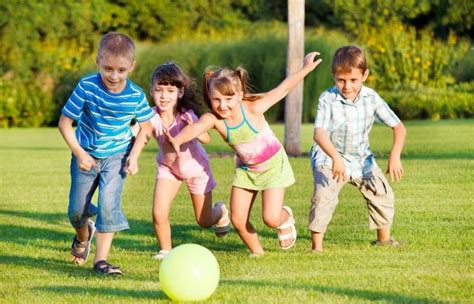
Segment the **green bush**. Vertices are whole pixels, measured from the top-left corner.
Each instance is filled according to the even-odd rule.
[[[464,58],[461,59],[457,65],[457,66],[454,73],[457,81],[462,82],[467,82],[474,81],[474,48],[471,48],[471,49]]]
[[[417,89],[409,88],[387,91],[383,91],[379,92],[382,97],[398,115],[401,119],[430,119],[434,120],[445,119],[470,118],[474,118],[474,82],[451,86],[447,88],[430,88],[426,87]]]
[[[201,95],[201,78],[206,67],[211,66],[235,68],[240,65],[249,71],[249,80],[254,92],[265,92],[276,86],[286,77],[286,60],[287,42],[284,34],[276,35],[259,36],[236,41],[194,42],[185,42],[165,44],[156,46],[150,45],[142,48],[137,59],[137,67],[132,78],[147,91],[149,90],[149,81],[152,71],[156,65],[172,60],[181,65],[196,81],[198,85],[199,95]],[[314,120],[319,95],[326,89],[334,85],[330,71],[331,58],[336,48],[347,43],[346,38],[339,34],[322,30],[315,30],[306,32],[306,52],[315,50],[320,52],[324,62],[305,79],[304,86],[303,121],[308,122]],[[281,102],[267,112],[267,117],[270,121],[283,120],[284,102]]]
[[[50,101],[51,99],[47,92],[35,83],[24,84],[22,81],[0,77],[0,127],[4,128],[12,126],[23,127],[38,127],[46,125],[52,118],[55,114],[53,105]]]
[[[469,49],[469,43],[451,34],[446,42],[435,38],[430,30],[417,31],[412,27],[408,27],[397,21],[392,21],[384,27],[377,28],[366,26],[361,27],[358,38],[361,43],[366,46],[367,54],[370,59],[369,66],[372,72],[367,82],[380,90],[397,89],[403,87],[445,87],[455,82],[453,74],[456,65]]]

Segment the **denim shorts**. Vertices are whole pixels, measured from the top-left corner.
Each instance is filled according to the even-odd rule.
[[[124,170],[125,165],[128,154],[125,152],[105,158],[95,159],[97,166],[88,171],[84,171],[79,168],[76,157],[72,156],[70,169],[71,179],[71,185],[69,198],[68,215],[71,225],[75,228],[79,228],[84,226],[90,217],[97,215],[96,222],[96,229],[100,232],[115,232],[127,229],[129,228],[128,222],[121,208],[121,195],[126,177]],[[97,207],[92,204],[91,200],[97,188],[99,189]]]

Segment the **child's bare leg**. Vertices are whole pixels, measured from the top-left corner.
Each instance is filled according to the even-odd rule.
[[[285,223],[289,219],[289,215],[287,211],[283,208],[283,204],[285,189],[283,188],[275,188],[262,191],[262,202],[263,206],[262,213],[263,220],[266,225],[271,228],[276,228]],[[280,241],[280,247],[286,247],[290,245],[294,240],[290,239]],[[289,227],[284,229],[279,229],[281,234],[291,233],[292,229],[293,228]]]
[[[222,215],[222,208],[218,206],[213,208],[212,205],[212,191],[205,194],[190,194],[193,202],[194,211],[195,213],[196,221],[198,225],[204,228],[209,228],[216,224],[220,219]]]
[[[251,209],[255,200],[258,191],[253,191],[235,187],[232,187],[230,207],[231,209],[231,221],[239,236],[249,249],[252,254],[259,255],[263,255],[264,252],[259,240],[258,236],[254,228],[250,222]]]
[[[94,260],[94,265],[95,263],[101,260],[107,260],[108,254],[110,250],[112,243],[114,235],[114,233],[112,232],[96,232],[96,250]]]
[[[171,230],[169,220],[169,213],[172,202],[178,192],[181,182],[168,179],[158,179],[156,180],[153,204],[153,226],[157,240],[159,243],[161,249],[169,251],[172,247],[171,234]]]
[[[390,238],[390,226],[385,226],[385,227],[378,229],[377,230],[377,240],[380,242],[384,242],[389,240]]]
[[[323,250],[323,246],[324,232],[317,232],[311,231],[312,243],[312,250],[315,252],[322,252]]]

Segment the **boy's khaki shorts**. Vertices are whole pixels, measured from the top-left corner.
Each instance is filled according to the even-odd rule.
[[[325,233],[334,211],[338,203],[338,195],[343,186],[349,183],[357,187],[366,200],[369,214],[369,229],[378,229],[392,224],[394,213],[394,194],[387,180],[379,167],[372,168],[372,178],[366,179],[361,177],[357,178],[350,177],[347,181],[337,182],[332,178],[332,172],[331,167],[325,166],[317,166],[313,172],[314,182],[314,191],[309,214],[309,229],[314,232]]]

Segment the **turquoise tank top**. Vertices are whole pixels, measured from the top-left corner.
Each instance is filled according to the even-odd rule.
[[[237,155],[237,166],[249,171],[262,171],[266,169],[266,163],[283,148],[278,139],[274,134],[266,121],[262,130],[260,132],[254,128],[247,119],[243,105],[241,105],[241,111],[244,119],[236,126],[230,127],[225,119],[224,122],[226,127],[227,139],[228,144],[233,148]]]

